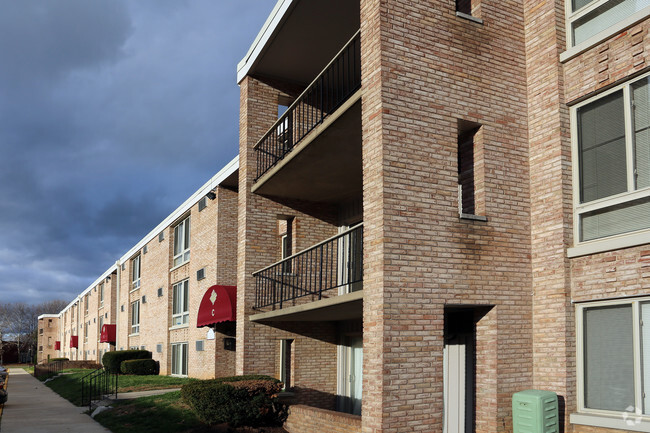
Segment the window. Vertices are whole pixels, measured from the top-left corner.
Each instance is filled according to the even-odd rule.
[[[278,221],[278,227],[280,235],[280,241],[281,259],[283,260],[291,256],[293,252],[292,248],[293,240],[293,218],[288,219],[282,219]],[[292,264],[290,260],[287,261],[282,264],[282,269],[284,273],[291,273],[292,269]]]
[[[190,217],[187,218],[174,227],[174,249],[173,266],[176,267],[190,260]]]
[[[101,334],[104,322],[104,318],[105,317],[101,316],[99,318],[99,324],[98,333],[101,337]]]
[[[458,166],[459,207],[460,214],[476,215],[475,198],[474,161],[474,136],[477,129],[472,129],[458,134],[458,148],[457,152]]]
[[[132,261],[132,285],[131,290],[135,290],[140,288],[141,265],[141,256],[137,255]]]
[[[189,280],[185,280],[173,285],[173,294],[172,317],[172,326],[184,325],[189,323]]]
[[[288,389],[292,387],[292,347],[294,340],[292,339],[281,339],[280,342],[280,380],[283,384],[283,389]]]
[[[86,323],[84,323],[84,343],[88,344],[88,324]]]
[[[140,301],[138,300],[131,304],[131,334],[138,334],[139,332],[139,328],[140,322],[139,318],[140,312]]]
[[[51,328],[52,326],[52,319],[48,319],[48,328]]]
[[[99,298],[100,306],[101,308],[104,304],[104,283],[101,283],[99,286]]]
[[[185,376],[187,375],[188,344],[189,343],[177,343],[171,345],[172,369],[172,375]]]
[[[578,338],[578,394],[579,410],[586,413],[619,414],[629,412],[646,415],[650,413],[650,298],[636,298],[632,300],[601,302],[577,306]]]
[[[471,0],[456,0],[456,11],[459,12],[469,15],[473,14],[472,13],[472,9]]]
[[[650,78],[646,75],[640,79],[621,85],[604,94],[580,104],[572,109],[572,122],[574,142],[574,196],[576,240],[584,242],[637,231],[650,228],[650,141]]]
[[[574,46],[586,41],[638,12],[650,6],[650,0],[567,0],[567,24],[568,30],[569,46]]]
[[[89,302],[89,296],[87,293],[84,297],[84,314],[87,315],[88,315],[88,310],[89,310],[88,306]]]
[[[52,337],[48,337],[48,347],[51,347],[52,345]]]

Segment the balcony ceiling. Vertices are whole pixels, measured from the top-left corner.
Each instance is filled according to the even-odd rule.
[[[288,5],[285,13],[278,20],[276,25],[271,25],[258,36],[246,58],[238,66],[238,82],[246,75],[262,78],[268,78],[306,86],[313,80],[360,27],[359,16],[359,0],[329,0],[325,1],[303,0],[285,0],[278,3],[278,8],[284,4]]]
[[[265,196],[328,203],[339,203],[362,195],[361,103],[357,102],[311,142],[301,150],[295,149],[280,162],[271,176],[265,180],[261,179],[254,186],[254,192]]]

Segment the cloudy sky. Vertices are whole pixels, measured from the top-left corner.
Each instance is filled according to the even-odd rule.
[[[52,299],[71,300],[237,154],[239,91],[236,81],[236,64],[240,61],[275,4],[273,0],[0,0],[0,302],[39,302]]]

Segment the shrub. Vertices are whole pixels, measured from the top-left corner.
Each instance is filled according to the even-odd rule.
[[[53,358],[49,359],[49,363],[50,363],[58,361],[69,361],[69,359],[64,357],[60,357],[62,358]]]
[[[208,424],[217,424],[226,422],[235,427],[242,425],[254,426],[268,424],[281,423],[280,414],[277,402],[277,394],[281,391],[282,383],[276,379],[268,376],[254,375],[247,375],[192,382],[183,386],[181,392],[184,402],[190,406],[200,420]]]
[[[143,350],[125,350],[123,351],[114,351],[105,353],[102,358],[102,362],[105,368],[112,373],[119,373],[121,363],[126,360],[139,359],[151,359],[153,354],[149,351]]]
[[[120,365],[120,369],[121,373],[125,374],[138,375],[158,375],[159,371],[159,366],[158,362],[152,359],[132,359],[123,361]]]

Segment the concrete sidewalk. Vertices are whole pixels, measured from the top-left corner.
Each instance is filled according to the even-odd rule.
[[[8,393],[8,400],[5,405],[0,424],[0,432],[5,433],[57,433],[61,432],[98,433],[111,433],[89,416],[83,413],[87,408],[75,406],[60,396],[21,368],[11,368],[9,372]]]
[[[125,400],[151,396],[165,394],[171,392],[178,391],[182,388],[170,388],[168,389],[163,389],[142,391],[128,392],[121,392],[117,394],[117,400]]]

